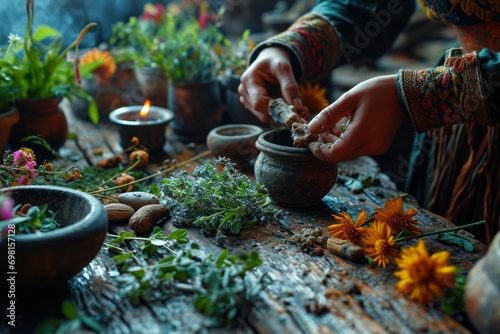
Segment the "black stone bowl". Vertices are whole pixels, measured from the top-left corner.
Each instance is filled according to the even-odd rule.
[[[6,276],[0,285],[4,292],[43,288],[63,283],[78,273],[94,259],[101,247],[107,232],[108,222],[107,216],[103,206],[96,198],[84,192],[63,187],[27,185],[0,189],[0,194],[7,195],[13,198],[16,204],[27,203],[36,206],[48,205],[48,209],[57,212],[55,219],[65,226],[52,231],[33,234],[11,234],[0,239],[0,249],[3,272]]]

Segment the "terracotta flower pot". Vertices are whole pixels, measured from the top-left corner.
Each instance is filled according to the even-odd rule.
[[[202,83],[184,84],[170,82],[168,90],[168,101],[169,109],[174,112],[174,118],[171,123],[172,137],[175,140],[186,143],[192,142],[197,143],[205,143],[208,133],[214,128],[222,124],[222,116],[224,109],[220,97],[220,91],[219,82],[215,80]]]
[[[468,273],[465,294],[465,307],[470,320],[479,333],[496,333],[500,327],[500,233],[497,233],[489,247],[487,254],[475,264],[471,271]]]
[[[257,140],[256,147],[261,151],[256,160],[254,169],[256,181],[268,189],[270,199],[276,204],[286,207],[307,207],[319,204],[324,196],[329,192],[335,183],[337,178],[338,166],[317,159],[308,148],[294,147],[290,131],[284,128],[264,132]]]
[[[25,137],[38,135],[50,145],[51,149],[56,151],[63,146],[66,140],[68,132],[68,127],[66,118],[64,113],[59,107],[60,100],[57,98],[50,98],[48,99],[25,99],[16,101],[16,106],[19,111],[20,119],[18,123],[13,126],[9,139],[9,147],[16,150],[22,147],[29,147],[34,151],[38,162],[42,163],[44,159],[54,159],[53,153],[41,145],[35,144],[28,141],[22,141]]]
[[[0,112],[0,161],[4,154],[4,153],[7,148],[8,139],[11,132],[12,127],[18,122],[20,117],[19,112],[15,107],[11,106],[5,110]]]

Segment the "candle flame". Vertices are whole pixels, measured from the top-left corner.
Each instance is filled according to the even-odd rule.
[[[149,99],[146,99],[144,104],[140,112],[139,111],[139,116],[142,117],[146,117],[148,115],[150,108],[151,103]]]

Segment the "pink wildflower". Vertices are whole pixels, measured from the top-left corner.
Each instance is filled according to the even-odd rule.
[[[9,197],[4,197],[6,198],[0,198],[0,220],[7,220],[12,218],[12,210],[14,206],[14,201],[13,199]]]
[[[21,175],[18,181],[20,183],[18,184],[25,185],[30,185],[31,183],[31,179],[27,177],[25,176],[27,175]]]

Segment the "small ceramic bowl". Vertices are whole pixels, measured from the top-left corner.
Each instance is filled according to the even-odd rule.
[[[290,130],[287,127],[268,131],[259,136],[256,146],[260,151],[254,165],[255,178],[258,183],[264,185],[269,192],[270,199],[276,204],[286,207],[308,207],[320,204],[323,198],[333,187],[337,179],[338,166],[320,160],[313,155],[308,147],[294,147]]]
[[[250,166],[250,162],[258,155],[259,151],[256,149],[255,144],[257,139],[264,131],[261,127],[250,124],[229,124],[213,128],[207,136],[207,144],[208,148],[215,157],[225,157],[230,159],[234,162],[241,168],[245,168]]]
[[[55,218],[64,226],[55,230],[33,234],[16,234],[15,231],[0,239],[0,251],[6,259],[7,254],[11,255],[12,262],[5,261],[2,265],[3,271],[11,281],[2,280],[2,286],[8,282],[7,290],[13,284],[16,290],[27,290],[43,288],[63,283],[78,273],[94,259],[101,247],[106,235],[108,224],[107,216],[103,206],[96,198],[84,192],[63,187],[27,185],[0,189],[0,194],[7,195],[14,199],[16,204],[28,203],[34,206],[48,205],[48,209],[57,212]]]

